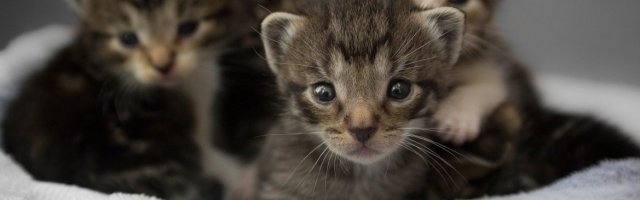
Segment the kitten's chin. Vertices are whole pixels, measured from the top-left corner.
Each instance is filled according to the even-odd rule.
[[[158,79],[153,81],[151,84],[156,87],[167,88],[173,88],[177,86],[175,85],[178,85],[179,80],[177,77],[173,76],[162,76],[164,77],[159,77]]]
[[[338,154],[347,159],[355,163],[366,165],[371,165],[376,163],[388,157],[394,150],[390,149],[379,149],[369,146],[360,144],[352,148],[340,150],[334,150],[334,152],[339,152]]]
[[[139,79],[137,80],[139,83],[148,87],[154,88],[158,88],[171,89],[176,88],[181,84],[187,79],[184,75],[176,73],[172,73],[164,75],[159,74],[155,74],[152,76],[145,77],[145,78],[141,80]]]

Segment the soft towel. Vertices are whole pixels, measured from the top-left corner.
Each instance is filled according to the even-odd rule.
[[[9,157],[4,153],[0,151],[0,199],[5,200],[159,200],[155,198],[142,195],[131,195],[118,193],[109,195],[74,186],[45,182],[36,181],[30,176]]]
[[[640,159],[630,159],[619,161],[605,161],[598,165],[574,174],[549,186],[530,192],[500,197],[482,198],[486,200],[569,200],[573,199],[578,200],[600,200],[604,199],[611,200],[636,200],[640,199]]]

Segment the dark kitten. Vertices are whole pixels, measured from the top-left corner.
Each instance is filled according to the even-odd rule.
[[[37,179],[80,185],[106,192],[119,191],[148,194],[171,199],[209,199],[219,196],[218,184],[202,173],[217,175],[225,182],[232,178],[222,176],[232,173],[221,172],[219,165],[228,163],[215,163],[220,158],[209,156],[216,153],[211,147],[213,97],[219,82],[216,59],[234,31],[238,31],[242,17],[234,16],[238,8],[235,1],[217,0],[78,0],[73,2],[81,18],[76,39],[59,53],[43,70],[32,75],[25,83],[17,98],[10,104],[2,127],[5,133],[4,148]]]
[[[451,149],[433,149],[440,155],[452,166],[450,177],[442,176],[435,171],[430,174],[430,183],[426,190],[430,199],[474,198],[489,195],[510,194],[535,189],[546,185],[577,171],[596,164],[604,160],[636,157],[640,157],[640,147],[629,139],[622,132],[598,119],[592,117],[555,111],[550,109],[541,109],[534,113],[530,113],[525,116],[519,116],[515,106],[505,105],[492,115],[479,138],[475,142],[459,147],[451,147]]]

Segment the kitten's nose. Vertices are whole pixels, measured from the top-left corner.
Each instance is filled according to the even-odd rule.
[[[358,141],[362,143],[364,143],[368,141],[375,133],[377,131],[377,127],[368,127],[366,128],[350,128],[348,129],[352,136]]]
[[[151,64],[156,70],[162,74],[166,75],[166,74],[170,73],[173,67],[175,59],[173,58],[175,57],[173,52],[167,47],[154,47],[149,49],[149,59]]]
[[[351,111],[349,115],[345,118],[348,130],[355,139],[363,143],[367,141],[374,135],[377,130],[378,118],[374,113],[371,107],[365,104],[357,104]]]
[[[173,64],[168,64],[170,65],[160,66],[159,67],[157,66],[155,67],[157,71],[164,75],[166,75],[170,73],[173,67]]]

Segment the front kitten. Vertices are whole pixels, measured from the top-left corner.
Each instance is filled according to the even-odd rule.
[[[409,1],[383,1],[334,0],[310,3],[301,15],[274,13],[264,20],[262,30],[264,44],[270,66],[277,77],[277,81],[287,106],[288,111],[268,137],[260,165],[259,199],[390,199],[409,198],[419,193],[427,171],[422,155],[415,152],[425,150],[422,141],[409,134],[412,125],[421,123],[434,112],[442,98],[448,95],[449,73],[457,59],[462,43],[464,13],[452,8],[439,8],[431,10],[420,10]]]
[[[72,2],[81,17],[76,39],[66,47],[41,71],[31,76],[9,108],[3,125],[6,151],[10,154],[38,179],[79,185],[107,192],[119,191],[148,194],[171,199],[189,199],[212,198],[217,196],[212,179],[202,177],[203,164],[215,165],[216,157],[212,158],[210,145],[213,97],[218,81],[215,63],[216,56],[224,46],[228,36],[239,24],[231,15],[232,1],[181,0],[77,0]],[[201,162],[201,156],[205,156],[208,160]]]

